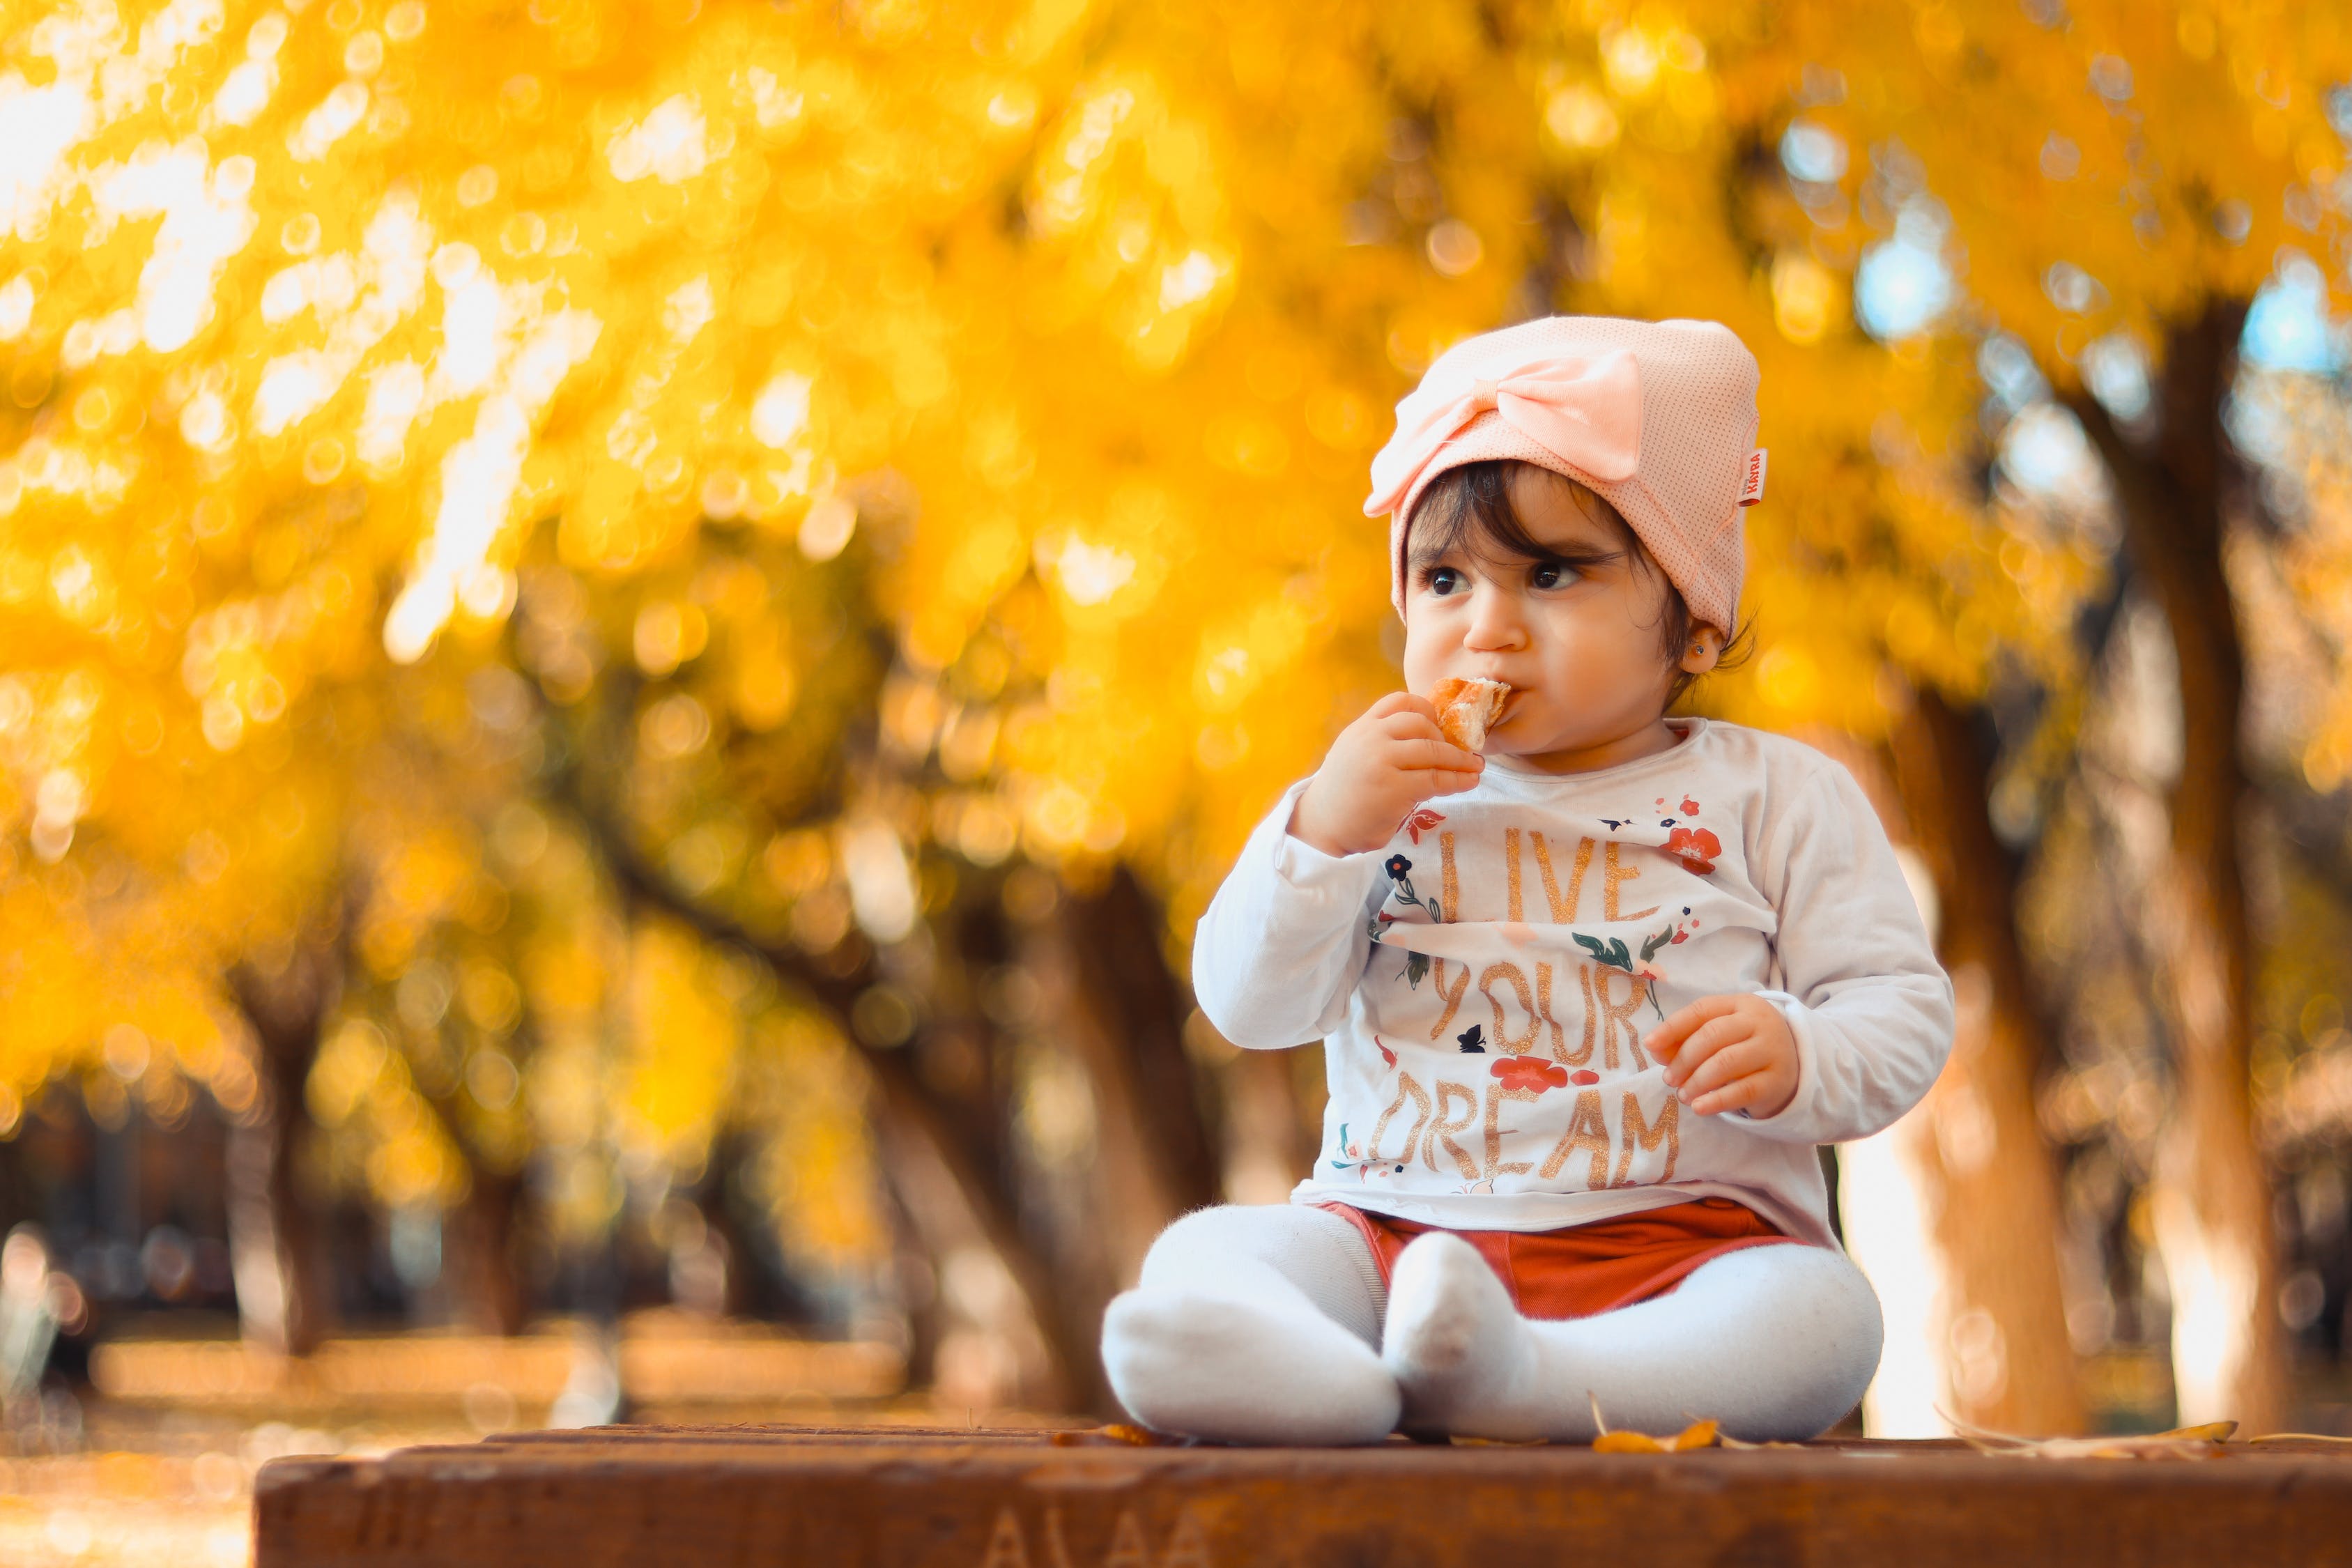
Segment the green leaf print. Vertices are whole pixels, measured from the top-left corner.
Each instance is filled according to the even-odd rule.
[[[1584,933],[1572,933],[1575,942],[1591,952],[1598,963],[1632,973],[1634,970],[1634,961],[1622,938],[1609,937],[1606,942]]]

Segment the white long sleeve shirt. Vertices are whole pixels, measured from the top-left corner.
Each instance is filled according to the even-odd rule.
[[[1381,850],[1334,858],[1287,832],[1301,783],[1258,826],[1196,931],[1192,980],[1201,1006],[1227,1038],[1246,1048],[1276,1048],[1324,1038],[1329,1089],[1322,1151],[1292,1202],[1333,1201],[1447,1228],[1533,1231],[1572,1226],[1714,1194],[1742,1202],[1795,1237],[1827,1244],[1832,1236],[1816,1144],[1863,1138],[1888,1125],[1927,1093],[1951,1046],[1953,999],[1896,858],[1868,800],[1841,765],[1801,742],[1721,721],[1671,720],[1680,742],[1655,755],[1591,773],[1544,775],[1492,758],[1474,790],[1424,803]],[[1650,1026],[1699,996],[1760,994],[1789,1019],[1800,1055],[1795,1099],[1774,1116],[1697,1115],[1680,1103],[1638,1041]]]

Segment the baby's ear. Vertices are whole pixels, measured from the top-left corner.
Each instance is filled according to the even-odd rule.
[[[1716,627],[1703,624],[1695,626],[1677,660],[1677,668],[1691,675],[1703,675],[1712,670],[1721,658],[1725,644],[1724,635]]]

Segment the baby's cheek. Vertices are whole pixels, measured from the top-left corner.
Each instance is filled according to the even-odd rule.
[[[1425,608],[1414,614],[1409,605],[1403,657],[1402,662],[1405,687],[1410,692],[1426,698],[1447,671],[1447,662],[1455,642],[1459,641],[1433,625],[1441,617]]]

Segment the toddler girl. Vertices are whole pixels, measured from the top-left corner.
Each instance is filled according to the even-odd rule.
[[[1872,806],[1841,767],[1795,741],[1665,710],[1724,651],[1743,574],[1740,505],[1761,495],[1753,357],[1720,324],[1554,317],[1475,338],[1446,353],[1399,407],[1397,434],[1374,461],[1368,514],[1391,516],[1393,600],[1405,623],[1404,684],[1342,731],[1318,773],[1288,792],[1255,831],[1197,931],[1193,975],[1201,1006],[1229,1040],[1256,1049],[1324,1037],[1329,1088],[1323,1151],[1287,1205],[1208,1208],[1171,1225],[1105,1320],[1104,1357],[1114,1391],[1150,1427],[1233,1442],[1369,1443],[1396,1429],[1503,1438],[1590,1439],[1597,1423],[1664,1432],[1706,1415],[1748,1440],[1812,1437],[1853,1407],[1876,1366],[1882,1331],[1874,1294],[1833,1242],[1816,1145],[1869,1135],[1922,1097],[1949,1049],[1952,994]],[[1477,755],[1446,741],[1429,697],[1442,682],[1483,679],[1510,689]]]

